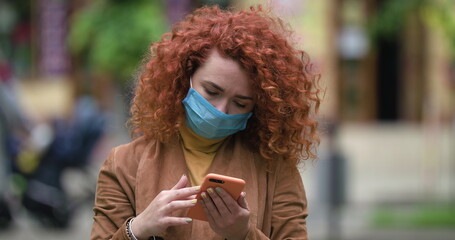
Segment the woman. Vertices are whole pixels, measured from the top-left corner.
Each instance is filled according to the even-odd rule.
[[[270,17],[261,7],[239,12],[223,11],[216,7],[203,7],[174,26],[172,31],[151,47],[151,53],[139,77],[131,109],[132,116],[130,122],[135,140],[128,144],[115,148],[102,166],[98,180],[92,239],[300,239],[307,239],[306,223],[307,207],[305,194],[301,178],[296,166],[299,160],[315,157],[312,150],[318,140],[316,131],[317,123],[311,116],[319,104],[317,83],[319,75],[311,73],[311,64],[306,54],[293,48],[287,38],[292,33],[284,29],[284,24],[278,19]],[[209,221],[192,220],[185,215],[188,209],[196,204],[195,194],[199,192],[202,179],[209,172],[241,178],[247,182],[244,191],[236,201],[220,188],[206,190],[201,201]]]

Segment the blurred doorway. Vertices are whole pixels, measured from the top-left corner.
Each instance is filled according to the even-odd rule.
[[[428,62],[426,58],[432,53],[428,51],[428,40],[426,27],[416,9],[420,7],[417,0],[412,4],[383,0],[362,1],[358,0],[342,0],[337,3],[340,10],[333,19],[338,30],[338,61],[339,71],[338,78],[339,82],[340,116],[341,121],[367,122],[376,121],[397,121],[404,120],[414,122],[421,122],[424,104],[424,93],[428,79]]]

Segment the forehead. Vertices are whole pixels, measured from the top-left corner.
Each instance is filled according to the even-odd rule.
[[[235,60],[229,57],[221,55],[217,49],[211,49],[208,54],[206,61],[202,64],[199,70],[203,70],[204,72],[211,73],[216,74],[214,73],[223,74],[246,74],[246,73],[241,67],[239,63]]]
[[[248,73],[241,67],[240,63],[233,59],[228,57],[223,56],[215,49],[210,51],[206,60],[196,71],[193,77],[193,81],[198,82],[212,82],[224,88],[229,89],[235,89],[243,94],[253,95],[253,93]]]

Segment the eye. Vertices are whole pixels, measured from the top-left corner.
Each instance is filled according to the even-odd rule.
[[[246,108],[246,105],[238,102],[234,102],[237,107],[242,108]]]
[[[210,89],[205,88],[205,92],[209,95],[211,96],[215,96],[219,94],[218,93],[214,91],[208,90]]]

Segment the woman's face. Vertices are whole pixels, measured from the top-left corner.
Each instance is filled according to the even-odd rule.
[[[192,87],[216,108],[220,111],[230,115],[247,113],[252,111],[255,105],[255,101],[252,88],[247,74],[235,60],[223,57],[219,54],[217,50],[211,50],[205,63],[198,68],[192,77]]]

